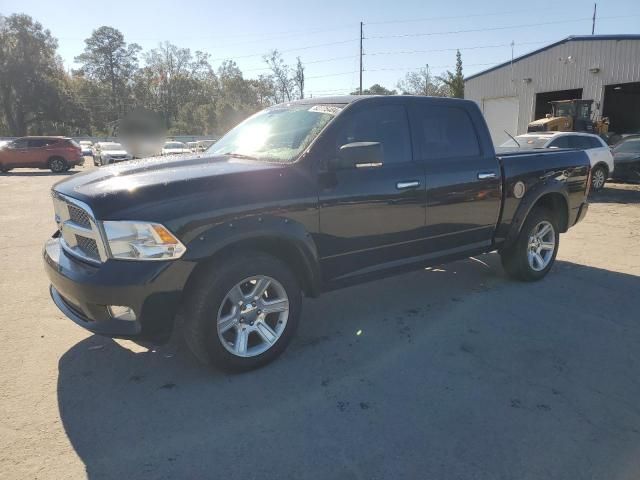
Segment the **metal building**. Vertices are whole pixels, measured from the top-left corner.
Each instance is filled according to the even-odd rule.
[[[505,130],[514,135],[526,132],[528,123],[543,117],[551,111],[549,102],[555,100],[592,99],[594,113],[610,118],[610,131],[618,133],[640,132],[640,35],[594,35],[590,36],[572,36],[465,78],[465,98],[476,101],[482,110],[488,123],[494,143],[499,144],[508,139]]]

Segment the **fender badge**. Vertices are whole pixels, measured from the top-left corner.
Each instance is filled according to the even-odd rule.
[[[514,197],[519,199],[523,197],[525,193],[526,189],[525,184],[521,181],[517,181],[513,187],[513,193]]]

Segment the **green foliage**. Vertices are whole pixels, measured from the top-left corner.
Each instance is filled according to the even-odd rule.
[[[57,43],[48,30],[43,29],[42,25],[26,15],[15,14],[8,17],[0,16],[0,101],[2,121],[6,134],[14,136],[24,135],[29,132],[44,133],[65,133],[76,130],[87,117],[87,113],[74,97],[72,87],[59,59],[56,55]]]
[[[459,49],[456,54],[456,64],[455,73],[447,71],[444,76],[438,78],[448,87],[449,91],[449,96],[457,98],[464,98],[464,80],[461,54]]]
[[[394,90],[390,90],[376,83],[367,89],[364,89],[362,93],[364,95],[396,95],[398,91]],[[358,95],[360,91],[356,90],[357,91],[351,92],[351,95]]]
[[[444,83],[440,78],[431,76],[428,65],[426,67],[416,72],[408,72],[405,76],[405,78],[399,81],[397,86],[404,95],[416,95],[437,96],[439,97],[448,96],[448,89]]]

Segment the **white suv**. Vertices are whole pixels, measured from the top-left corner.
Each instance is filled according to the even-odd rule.
[[[499,146],[496,151],[501,152],[516,149],[559,148],[572,148],[585,150],[590,160],[591,166],[592,190],[596,191],[603,188],[607,179],[614,170],[614,161],[610,148],[604,140],[598,136],[593,134],[576,132],[538,132],[519,135]]]

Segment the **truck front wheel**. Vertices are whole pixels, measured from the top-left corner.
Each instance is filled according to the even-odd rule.
[[[516,279],[526,281],[534,281],[542,279],[551,268],[555,260],[559,245],[559,232],[556,219],[552,213],[545,208],[537,207],[528,216],[516,241],[509,247],[500,252],[503,267],[509,276]]]
[[[269,363],[285,350],[295,331],[299,320],[302,294],[296,278],[289,268],[277,258],[261,253],[240,253],[200,274],[187,298],[183,328],[185,340],[191,351],[202,363],[215,365],[227,370],[250,370]]]

